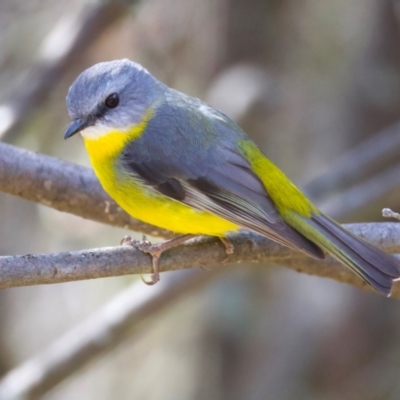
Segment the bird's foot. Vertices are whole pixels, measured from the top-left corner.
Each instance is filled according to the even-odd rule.
[[[226,256],[222,263],[223,264],[227,263],[229,259],[229,255],[233,254],[234,250],[234,245],[225,237],[218,237],[218,238],[222,243],[225,247]],[[201,268],[206,271],[210,271],[212,270],[205,268],[203,265]]]
[[[141,277],[143,282],[148,285],[153,285],[157,283],[160,279],[159,268],[159,260],[163,252],[174,247],[175,247],[192,238],[196,235],[184,235],[161,243],[153,244],[150,241],[149,242],[144,234],[141,241],[132,239],[128,236],[124,237],[121,242],[121,245],[130,245],[136,248],[145,253],[149,254],[152,258],[152,266],[153,272],[150,277],[150,280],[148,281]]]
[[[234,250],[234,247],[232,243],[225,237],[219,237],[220,241],[224,244],[225,248],[226,256],[224,260],[222,260],[222,264],[226,264],[229,260],[229,255],[233,254]]]
[[[160,249],[160,247],[163,243],[154,245],[149,241],[148,241],[146,235],[142,235],[142,240],[137,240],[133,239],[129,236],[125,236],[121,241],[121,245],[129,245],[134,247],[143,252],[151,255],[152,259],[152,266],[153,272],[150,277],[149,281],[144,279],[142,274],[141,278],[144,283],[148,285],[153,285],[160,280],[159,271],[159,259],[161,255],[164,250]]]
[[[220,241],[224,244],[226,252],[226,253],[228,256],[234,253],[234,245],[225,237],[219,237]]]

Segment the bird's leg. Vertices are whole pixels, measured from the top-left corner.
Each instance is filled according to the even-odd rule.
[[[220,241],[224,244],[226,250],[226,254],[228,255],[233,254],[234,250],[234,246],[233,245],[229,240],[228,238],[224,237],[219,237]]]
[[[225,247],[225,251],[227,256],[222,262],[223,264],[227,262],[231,253],[232,255],[234,251],[234,247],[233,245],[229,240],[228,238],[224,237],[217,237],[222,243]],[[202,269],[206,271],[212,271],[202,266],[201,267]]]
[[[152,258],[152,263],[153,273],[151,276],[151,280],[147,281],[142,277],[143,282],[148,285],[153,285],[160,280],[159,271],[159,260],[163,252],[179,245],[192,238],[198,236],[196,235],[187,234],[161,243],[155,244],[151,244],[147,239],[144,234],[141,241],[131,239],[129,236],[125,236],[121,241],[121,245],[125,245],[127,244],[139,249],[143,252],[150,254]]]
[[[228,238],[224,237],[219,237],[219,240],[223,243],[225,247],[226,257],[222,262],[222,264],[225,264],[229,259],[229,255],[233,254],[234,250],[234,246],[233,245],[229,240]]]

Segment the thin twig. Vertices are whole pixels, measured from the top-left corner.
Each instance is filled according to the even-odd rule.
[[[390,208],[384,208],[382,211],[382,216],[386,218],[391,218],[395,219],[400,220],[400,214],[391,210]]]
[[[0,191],[48,206],[60,211],[71,213],[88,219],[141,232],[155,236],[173,237],[172,233],[168,232],[133,219],[120,208],[116,204],[103,190],[93,173],[90,169],[72,164],[58,159],[18,148],[14,146],[0,143]]]

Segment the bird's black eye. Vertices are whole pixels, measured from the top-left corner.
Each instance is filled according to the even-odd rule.
[[[117,93],[113,93],[107,97],[105,101],[105,105],[109,108],[115,108],[119,103],[119,97]]]

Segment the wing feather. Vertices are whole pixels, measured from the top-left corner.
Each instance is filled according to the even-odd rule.
[[[210,212],[241,226],[266,236],[279,243],[294,249],[298,249],[318,258],[324,258],[324,253],[320,248],[293,229],[282,220],[279,213],[259,178],[253,173],[247,160],[235,149],[219,146],[208,158],[208,164],[196,173],[196,166],[192,164],[186,169],[184,163],[180,165],[179,160],[164,162],[162,158],[155,159],[148,157],[141,160],[136,157],[132,157],[129,151],[122,156],[122,166],[145,184],[158,192],[192,207]]]

